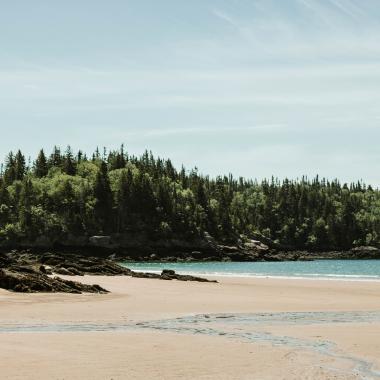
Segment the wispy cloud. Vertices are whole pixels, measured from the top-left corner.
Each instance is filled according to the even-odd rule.
[[[236,19],[231,15],[226,12],[219,9],[213,9],[212,12],[218,19],[224,22],[229,26],[233,28],[241,35],[247,38],[252,39],[254,36],[251,29],[243,24],[240,20]]]
[[[230,25],[236,28],[236,29],[240,29],[240,25],[229,15],[225,12],[221,11],[217,9],[213,9],[212,12],[214,15],[223,21],[227,22]]]
[[[238,5],[222,8],[212,9],[213,15],[224,23],[231,33],[231,27],[235,32],[237,37],[234,45],[229,45],[229,56],[227,51],[224,58],[243,57],[251,62],[312,62],[317,60],[330,63],[334,61],[361,61],[376,60],[380,53],[379,37],[380,31],[380,25],[378,21],[374,22],[369,1],[361,2],[349,0],[286,0],[276,7],[270,2],[260,0],[253,3],[251,7],[242,12]],[[213,46],[205,46],[205,50],[210,49],[210,55],[214,57]],[[225,44],[220,44],[222,50]],[[284,6],[289,3],[289,7]]]
[[[347,15],[351,16],[352,18],[357,19],[365,15],[365,14],[359,6],[355,4],[348,0],[329,0],[334,6]]]
[[[337,24],[343,22],[349,22],[353,20],[357,21],[361,17],[365,16],[360,7],[354,4],[348,0],[328,0],[324,1],[314,0],[296,0],[301,4],[310,11],[309,17],[310,19],[317,18],[322,21],[327,26],[331,29],[336,30],[338,26]]]

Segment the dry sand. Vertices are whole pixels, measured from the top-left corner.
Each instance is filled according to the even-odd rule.
[[[133,325],[137,322],[164,319],[198,314],[235,313],[319,312],[380,311],[380,283],[308,280],[220,278],[220,284],[166,281],[120,277],[83,277],[81,281],[99,284],[113,292],[107,295],[17,294],[0,290],[0,329],[10,325],[21,327],[36,324],[53,327],[53,332],[0,332],[0,379],[295,379],[341,379],[380,378],[375,371],[380,370],[380,322],[365,322],[288,325],[263,325],[243,327],[251,332],[270,333],[274,336],[286,336],[311,342],[333,342],[333,352],[281,344],[276,346],[270,341],[259,340],[252,342],[226,336],[212,336],[171,331],[167,332],[138,328],[120,331],[84,332],[57,332],[53,325],[62,324],[79,326],[93,324]]]

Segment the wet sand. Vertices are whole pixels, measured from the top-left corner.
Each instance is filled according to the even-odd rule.
[[[380,283],[335,281],[237,278],[219,278],[220,283],[189,283],[120,277],[83,277],[81,281],[98,284],[113,292],[105,295],[33,294],[18,294],[0,291],[0,349],[1,379],[250,379],[380,379],[380,301]],[[237,319],[222,319],[242,314],[247,316],[249,322],[241,323]],[[186,316],[205,315],[190,323]],[[373,311],[371,320],[366,320],[367,311]],[[167,320],[184,317],[176,323]],[[266,312],[264,320],[256,316]],[[25,333],[27,326],[36,326]]]

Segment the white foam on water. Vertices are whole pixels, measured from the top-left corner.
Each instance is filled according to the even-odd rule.
[[[304,274],[298,273],[286,275],[245,272],[221,272],[211,271],[207,272],[199,271],[186,271],[173,269],[179,274],[198,276],[227,277],[225,278],[248,278],[271,279],[279,279],[302,280],[312,280],[335,281],[372,282],[380,282],[380,276],[372,275],[367,275],[335,274],[331,273],[327,274],[316,273]],[[146,272],[160,274],[163,270],[150,269],[149,267],[136,269],[137,268],[129,267],[136,272]],[[163,269],[165,269],[163,265]]]

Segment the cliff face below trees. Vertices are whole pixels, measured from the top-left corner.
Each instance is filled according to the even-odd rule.
[[[363,246],[344,251],[332,251],[312,252],[297,250],[277,245],[268,239],[264,239],[265,243],[255,239],[239,239],[233,244],[220,243],[206,232],[203,238],[185,239],[153,239],[143,233],[131,233],[129,234],[118,234],[106,236],[95,236],[89,237],[72,235],[63,240],[53,241],[46,237],[41,237],[32,242],[25,241],[11,242],[0,242],[0,251],[5,252],[12,250],[34,252],[43,252],[50,251],[64,255],[71,253],[78,256],[88,256],[108,258],[114,261],[160,261],[164,262],[187,261],[234,261],[238,262],[251,261],[308,261],[318,259],[380,259],[380,248]]]

